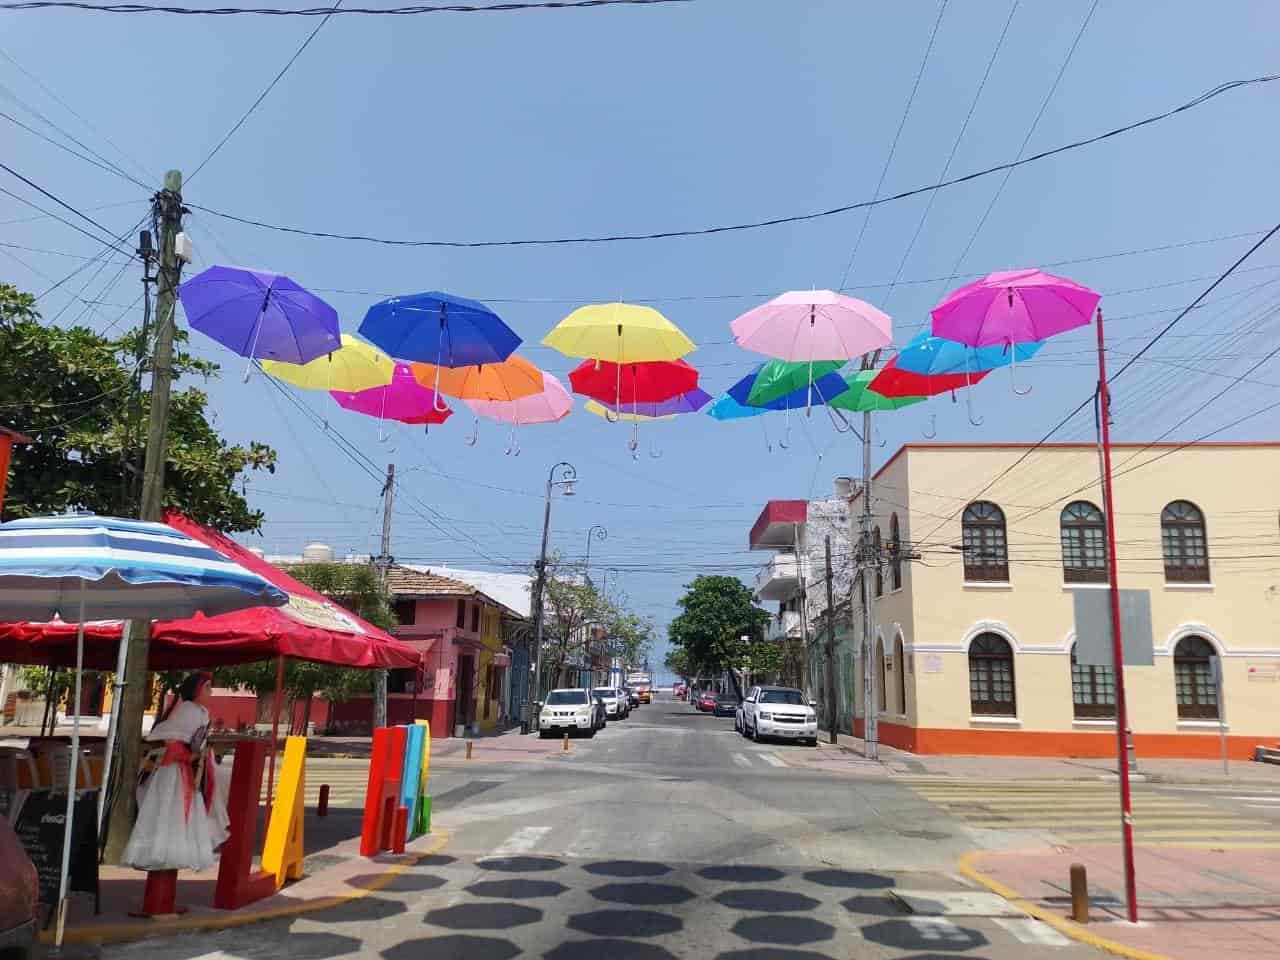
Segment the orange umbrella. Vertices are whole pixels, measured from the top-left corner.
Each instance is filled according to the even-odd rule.
[[[510,402],[542,392],[544,388],[542,371],[524,358],[513,354],[502,362],[453,368],[424,363],[413,363],[411,367],[415,378],[421,385],[433,388],[447,395],[466,400],[480,400]]]

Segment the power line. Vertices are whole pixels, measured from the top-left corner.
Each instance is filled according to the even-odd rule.
[[[968,182],[1101,142],[1165,120],[1195,108],[1227,92],[1280,80],[1280,75],[1265,75],[1249,79],[1226,82],[1178,106],[1097,135],[1051,148],[1024,158],[999,164],[930,185],[905,190],[886,197],[851,203],[816,212],[778,217],[734,224],[650,232],[552,238],[504,239],[471,241],[455,240],[423,240],[384,238],[369,235],[321,231],[270,223],[224,212],[196,204],[187,204],[193,208],[227,220],[274,231],[316,238],[370,243],[389,246],[417,247],[473,248],[569,245],[651,240],[713,235],[752,230],[821,219],[863,209],[871,208]]]
[[[68,0],[28,0],[24,2],[0,4],[0,10],[23,11],[46,9],[66,9],[91,12],[133,14],[158,13],[199,16],[229,16],[242,15],[328,17],[332,12],[331,8],[297,8],[241,7],[197,8],[126,3],[98,4]],[[418,5],[390,8],[350,8],[339,11],[348,14],[383,16],[408,16],[437,13],[489,13],[543,10],[585,9],[612,6],[645,6],[676,3],[690,3],[694,0],[541,0],[537,2],[505,2],[482,6],[462,4],[434,5]]]

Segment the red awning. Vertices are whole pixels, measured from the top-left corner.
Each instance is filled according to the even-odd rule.
[[[210,546],[289,593],[289,603],[279,608],[257,607],[226,615],[154,622],[148,667],[155,670],[218,666],[272,659],[280,655],[331,665],[364,668],[414,668],[422,663],[421,653],[312,590],[227,537],[206,528],[181,515],[172,512],[165,517],[167,524]],[[0,624],[0,662],[74,666],[76,625],[56,622],[45,624],[18,623]],[[114,670],[121,623],[100,622],[86,625],[85,666],[91,669]]]

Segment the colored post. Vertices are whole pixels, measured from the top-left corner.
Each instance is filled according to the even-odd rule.
[[[317,817],[326,817],[328,813],[328,808],[330,789],[330,784],[322,784],[319,789],[317,812]]]
[[[275,890],[279,890],[286,880],[299,880],[303,875],[304,840],[305,737],[287,737],[284,760],[268,827],[261,860],[263,870],[274,877]]]
[[[257,839],[257,817],[267,746],[263,741],[247,739],[236,742],[228,799],[229,836],[222,846],[213,904],[215,908],[229,910],[239,908],[275,893],[274,877],[262,871],[251,873]]]
[[[362,856],[373,856],[391,846],[395,812],[399,805],[400,779],[402,775],[405,737],[405,727],[381,727],[374,731],[364,814],[362,825],[360,852]]]
[[[391,849],[394,854],[401,854],[405,853],[406,835],[409,821],[408,808],[401,806],[396,809],[394,820],[394,825]]]
[[[400,794],[400,806],[407,810],[406,830],[411,835],[417,821],[417,805],[420,793],[421,771],[423,757],[425,728],[415,724],[404,728],[406,732],[406,742]]]

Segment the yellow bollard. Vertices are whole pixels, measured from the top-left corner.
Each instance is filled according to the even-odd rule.
[[[467,739],[465,747],[465,758],[468,760],[472,759],[473,740]]]
[[[569,737],[568,733],[564,733],[562,749],[564,753],[569,751]]]

